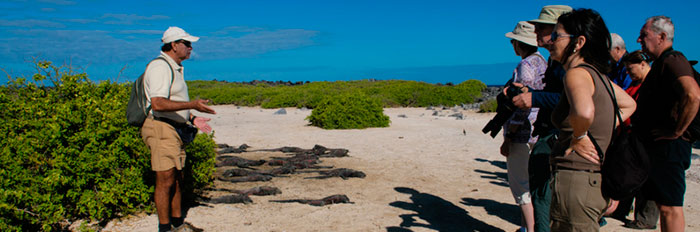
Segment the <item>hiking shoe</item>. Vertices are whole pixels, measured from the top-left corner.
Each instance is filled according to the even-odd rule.
[[[203,232],[203,229],[198,228],[187,222],[184,222],[183,224],[176,228],[171,231],[175,232]]]
[[[639,230],[648,229],[656,229],[656,225],[646,225],[638,221],[634,220],[635,221],[632,221],[625,223],[624,227],[634,229],[641,229]]]
[[[627,219],[625,215],[619,215],[613,214],[607,217],[613,218],[622,222],[625,224],[627,224],[631,221],[628,219]]]

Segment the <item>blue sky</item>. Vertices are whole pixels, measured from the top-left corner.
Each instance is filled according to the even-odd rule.
[[[504,33],[511,31],[518,21],[535,19],[543,5],[558,4],[595,9],[602,14],[610,30],[623,36],[630,51],[641,48],[635,41],[645,19],[650,16],[663,14],[671,17],[676,26],[674,47],[691,59],[700,59],[700,47],[692,43],[700,37],[700,20],[694,15],[700,7],[698,1],[566,1],[409,1],[329,1],[146,1],[0,0],[0,68],[14,77],[32,75],[30,62],[34,56],[60,64],[71,64],[75,69],[84,71],[94,80],[133,81],[142,73],[148,61],[158,55],[162,33],[170,26],[177,26],[202,39],[195,43],[192,58],[184,62],[186,79],[241,81],[260,80],[304,81],[378,79],[399,79],[441,83],[478,79],[488,84],[502,84],[508,79],[520,58],[514,55],[512,48]],[[3,74],[0,80],[4,84],[7,75]]]

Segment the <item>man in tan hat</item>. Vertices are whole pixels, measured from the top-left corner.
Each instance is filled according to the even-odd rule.
[[[186,155],[184,148],[185,141],[183,129],[193,125],[206,133],[211,132],[211,127],[206,123],[210,118],[197,117],[189,113],[191,109],[204,113],[215,114],[214,110],[207,106],[208,100],[199,99],[190,101],[187,86],[184,79],[184,68],[181,63],[190,57],[193,42],[199,41],[198,37],[192,36],[179,27],[170,27],[163,33],[161,52],[159,56],[149,63],[144,74],[144,90],[151,106],[151,110],[141,129],[142,138],[151,151],[151,160],[152,170],[156,172],[156,182],[154,198],[159,222],[159,231],[170,231],[172,227],[191,226],[187,223],[183,223],[181,204],[181,189],[183,178],[182,169],[185,164]]]
[[[548,141],[556,138],[557,131],[551,122],[551,114],[558,101],[563,88],[563,84],[562,79],[565,73],[561,64],[556,61],[550,59],[543,80],[545,86],[543,90],[539,91],[528,91],[513,98],[513,103],[518,107],[522,109],[539,108],[539,110],[532,134],[532,136],[539,136],[537,143],[533,147],[529,159],[528,172],[530,177],[529,182],[535,220],[535,231],[549,231],[549,209],[551,201],[551,190],[549,187],[549,181],[551,174],[550,170],[549,157],[551,150]],[[572,10],[571,7],[563,5],[549,5],[543,7],[538,18],[527,21],[535,25],[535,32],[537,36],[537,42],[538,46],[550,50],[551,42],[551,34],[559,16]]]

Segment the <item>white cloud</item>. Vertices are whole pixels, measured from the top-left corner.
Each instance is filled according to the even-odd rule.
[[[98,20],[92,19],[84,19],[78,18],[76,19],[59,19],[62,21],[76,23],[85,24],[89,23],[93,23],[98,22]]]
[[[199,54],[201,59],[217,59],[241,57],[248,57],[276,51],[294,49],[302,47],[311,46],[315,44],[313,38],[318,35],[318,31],[298,29],[282,29],[270,31],[259,31],[238,37],[224,36],[207,37],[203,36],[201,40],[194,45]]]
[[[43,3],[47,3],[59,5],[74,5],[77,3],[73,1],[63,0],[39,0],[39,2]]]
[[[104,15],[100,18],[105,19],[114,19],[103,22],[106,24],[127,25],[131,25],[139,23],[140,21],[157,20],[166,20],[171,18],[169,16],[161,15],[144,16],[133,14],[113,14],[109,13]]]
[[[59,28],[63,28],[66,26],[63,24],[46,20],[29,19],[21,20],[8,20],[0,19],[0,26],[15,27],[22,27],[33,28],[38,27]]]
[[[136,34],[153,35],[161,34],[165,31],[157,30],[120,30],[122,31],[117,31],[117,33],[124,34]]]
[[[159,42],[161,31],[149,30],[123,30],[116,33],[108,31],[27,29],[23,30],[0,31],[5,36],[0,38],[0,57],[9,61],[25,61],[37,56],[43,59],[47,59],[57,62],[69,60],[78,65],[97,64],[116,64],[149,59],[157,55],[160,49],[161,43]],[[194,44],[194,51],[192,58],[196,59],[209,60],[249,57],[277,51],[295,49],[314,45],[314,38],[320,32],[300,29],[281,29],[269,31],[260,31],[239,37],[212,37],[201,35],[202,39]]]

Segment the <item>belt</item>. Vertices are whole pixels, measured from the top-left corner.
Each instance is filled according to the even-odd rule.
[[[164,122],[168,124],[169,124],[175,128],[179,128],[186,127],[187,125],[187,123],[185,123],[177,122],[171,119],[163,117],[159,117],[153,116],[153,119],[156,120]]]
[[[556,166],[555,169],[556,170],[560,170],[577,171],[593,173],[601,173],[601,171],[599,170],[589,170],[577,169],[565,167],[560,166]]]

